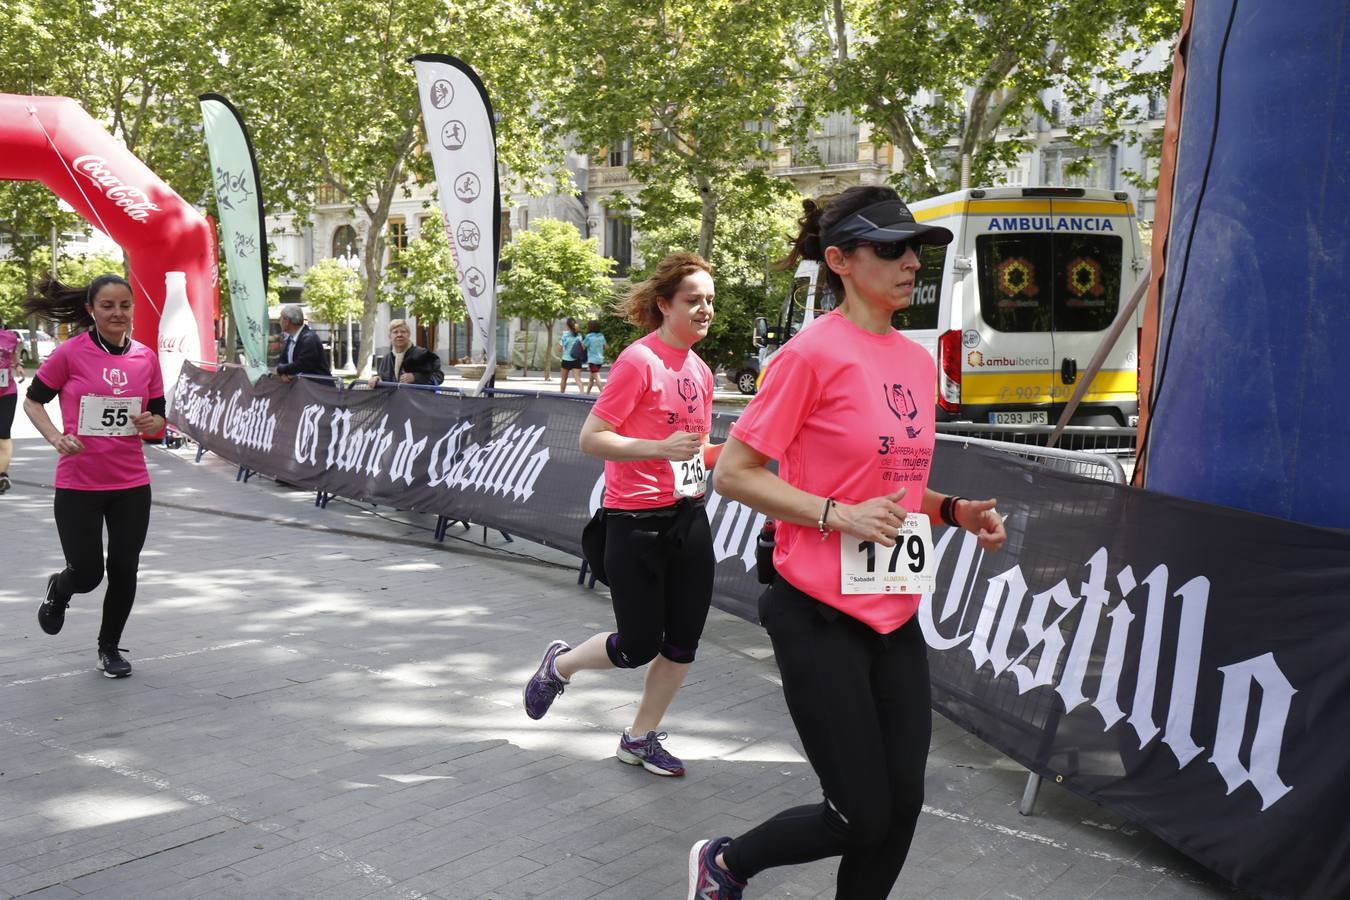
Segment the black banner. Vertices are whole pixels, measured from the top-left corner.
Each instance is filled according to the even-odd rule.
[[[1350,535],[1061,474],[1002,453],[942,441],[931,480],[935,490],[998,498],[1010,541],[998,555],[979,552],[972,535],[936,527],[940,590],[923,601],[918,615],[930,647],[934,704],[944,715],[1025,765],[1149,829],[1244,889],[1273,899],[1350,897],[1350,768],[1344,764],[1340,738],[1350,735]],[[581,529],[600,500],[602,465],[576,447],[589,403],[546,396],[476,398],[412,390],[346,391],[307,382],[249,384],[240,370],[209,373],[186,366],[173,395],[170,419],[186,434],[230,461],[318,490],[480,523],[578,554]],[[708,507],[718,564],[715,605],[751,620],[760,588],[754,577],[754,542],[763,516],[710,493]],[[720,440],[734,416],[717,416],[713,431]]]

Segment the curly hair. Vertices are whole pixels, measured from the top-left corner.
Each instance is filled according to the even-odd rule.
[[[826,282],[836,297],[842,299],[844,294],[842,278],[824,263],[824,248],[821,236],[835,225],[855,212],[876,203],[901,199],[892,188],[879,185],[857,185],[849,188],[839,194],[822,197],[818,202],[808,198],[802,201],[804,214],[798,221],[799,231],[787,256],[778,262],[779,269],[790,270],[802,259],[820,262]],[[840,248],[848,252],[852,250],[852,245]]]
[[[697,254],[689,252],[674,252],[665,257],[648,278],[632,286],[629,292],[616,306],[616,311],[630,322],[652,332],[660,327],[664,318],[658,304],[661,299],[669,300],[674,296],[684,278],[699,270],[714,275],[713,266]]]

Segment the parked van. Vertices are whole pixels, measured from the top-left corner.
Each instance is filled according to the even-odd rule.
[[[1053,424],[1128,297],[1144,265],[1129,195],[1092,188],[970,188],[909,204],[917,221],[948,227],[955,237],[948,246],[925,246],[910,306],[896,313],[892,324],[929,350],[939,369],[938,419],[1021,425]],[[1141,313],[1135,313],[1135,328],[1124,330],[1075,411],[1072,424],[1132,426],[1137,420],[1138,331]],[[757,328],[764,365],[775,348],[836,303],[814,262],[802,261],[776,323]]]

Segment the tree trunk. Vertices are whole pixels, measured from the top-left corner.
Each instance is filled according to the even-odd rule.
[[[699,255],[706,260],[711,260],[714,242],[718,205],[717,198],[708,179],[704,176],[699,176],[698,181],[701,203],[701,219],[699,241]]]
[[[520,334],[525,338],[525,345],[522,350],[521,357],[521,367],[523,376],[528,378],[533,354],[533,344],[529,330],[529,319],[522,316],[520,319]]]
[[[550,319],[547,325],[547,333],[548,339],[546,345],[544,360],[544,380],[551,380],[551,372],[552,352],[554,344],[553,337],[553,331],[556,323]]]

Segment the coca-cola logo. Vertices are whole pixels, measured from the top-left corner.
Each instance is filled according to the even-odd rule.
[[[101,189],[105,197],[124,212],[128,217],[136,221],[145,222],[151,212],[160,212],[160,207],[151,201],[148,195],[141,189],[127,184],[119,177],[109,170],[107,162],[102,156],[84,155],[74,160],[74,168]]]
[[[158,341],[158,349],[160,353],[178,353],[190,356],[195,356],[197,342],[193,336],[181,333],[176,335],[160,334]]]

